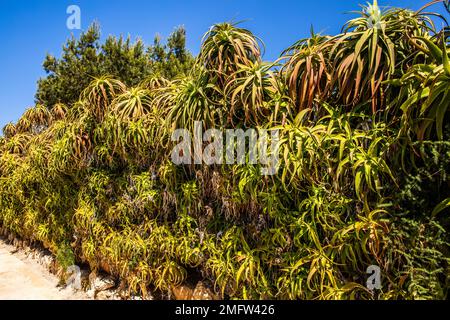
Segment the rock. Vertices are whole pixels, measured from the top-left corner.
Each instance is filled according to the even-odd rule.
[[[98,300],[110,300],[114,297],[115,293],[115,291],[111,290],[103,290],[105,291],[98,292],[95,298]]]
[[[172,294],[176,300],[219,300],[219,297],[213,293],[213,292],[203,281],[199,281],[194,288],[192,286],[184,285],[178,286],[172,288]]]
[[[172,287],[172,289],[171,291],[176,301],[177,300],[191,300],[193,293],[195,288],[192,288],[186,285],[180,285],[176,287]]]
[[[51,270],[53,262],[54,259],[51,256],[47,255],[42,255],[40,258],[39,262],[48,270]]]
[[[50,273],[58,275],[58,274],[62,274],[64,271],[64,269],[60,266],[56,260],[57,259],[52,258],[49,265],[47,267]]]
[[[147,292],[147,297],[146,295],[145,300],[154,300],[154,296],[149,292]]]
[[[103,291],[107,290],[116,286],[115,282],[113,278],[108,276],[103,276],[105,277],[95,277],[95,278],[91,284],[91,288],[92,288],[97,292]]]
[[[40,253],[38,253],[40,252],[36,250],[31,253],[31,257],[39,262],[39,261],[41,257]]]
[[[93,299],[95,298],[95,291],[94,289],[90,289],[86,291],[86,296],[87,294],[88,298]]]
[[[102,300],[108,300],[112,299],[117,300],[117,295],[116,291],[110,289],[116,286],[115,282],[113,278],[108,276],[97,276],[95,270],[88,275],[86,271],[84,275],[82,273],[82,285],[84,281],[89,281],[90,285],[89,286],[90,288],[86,292],[89,298],[93,299]]]
[[[196,286],[193,292],[192,296],[192,300],[218,300],[218,297],[213,293],[211,289],[206,286],[202,281],[199,281]]]
[[[122,298],[119,293],[115,292],[113,294],[109,299],[110,300],[122,300]]]

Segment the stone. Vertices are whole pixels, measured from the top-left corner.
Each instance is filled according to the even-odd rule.
[[[105,291],[98,292],[95,298],[98,300],[111,300],[115,293],[113,290],[103,290]]]
[[[86,291],[86,296],[87,294],[88,298],[93,299],[95,298],[95,291],[94,289],[90,289]]]
[[[41,265],[43,265],[47,270],[51,270],[52,264],[53,264],[53,260],[51,256],[47,255],[43,255],[42,257],[41,255],[39,262],[40,260]]]
[[[218,297],[213,293],[211,289],[206,286],[202,281],[199,281],[196,286],[193,292],[192,296],[192,300],[218,300]]]
[[[171,292],[175,299],[176,300],[191,300],[193,293],[195,288],[190,287],[186,285],[181,285],[177,286],[173,286]]]
[[[116,286],[115,282],[113,278],[108,276],[105,276],[101,277],[96,277],[91,285],[91,289],[92,287],[96,292],[103,291],[107,290]]]
[[[172,294],[176,300],[217,300],[220,298],[214,294],[212,290],[203,282],[199,281],[195,287],[190,286],[186,285],[182,285],[172,288]]]

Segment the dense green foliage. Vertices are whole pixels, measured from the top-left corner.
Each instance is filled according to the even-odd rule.
[[[79,40],[73,37],[64,45],[62,55],[60,59],[48,54],[43,64],[45,71],[49,74],[44,78],[39,80],[36,96],[37,103],[47,106],[52,106],[58,103],[71,104],[77,101],[81,93],[95,78],[107,75],[119,80],[129,86],[135,86],[148,77],[156,74],[171,79],[177,75],[187,72],[193,63],[193,56],[185,49],[185,31],[183,27],[178,28],[168,37],[166,45],[161,43],[159,35],[155,39],[154,45],[147,48],[140,39],[133,44],[129,38],[109,36],[102,45],[100,41],[100,32],[98,24],[92,24],[87,31],[81,34]]]
[[[204,37],[200,54],[187,74],[173,79],[153,75],[136,85],[108,77],[97,78],[87,86],[73,105],[39,105],[26,111],[18,123],[6,125],[0,143],[0,224],[21,237],[42,243],[64,261],[75,259],[77,263],[86,262],[93,269],[103,269],[118,277],[134,292],[145,294],[149,287],[168,292],[194,274],[210,281],[219,296],[235,298],[305,299],[443,299],[447,297],[449,285],[450,128],[449,124],[450,84],[449,46],[443,33],[435,29],[429,15],[402,9],[390,9],[380,13],[376,2],[344,27],[343,33],[336,36],[313,35],[296,43],[276,63],[264,63],[261,58],[260,41],[249,31],[227,23],[213,26]],[[203,120],[205,128],[247,128],[256,127],[280,130],[280,168],[275,176],[261,176],[258,165],[175,165],[169,159],[174,144],[170,138],[174,128],[192,128],[193,120]],[[370,291],[366,287],[368,265],[378,265],[382,271],[382,290]],[[162,57],[157,43],[152,54]],[[177,59],[182,62],[184,53],[176,52]]]

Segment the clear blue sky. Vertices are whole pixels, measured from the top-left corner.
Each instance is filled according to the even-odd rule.
[[[330,34],[338,33],[342,25],[350,16],[344,13],[359,9],[358,3],[365,3],[366,0],[292,0],[287,1],[273,0],[202,0],[198,1],[182,0],[122,0],[0,0],[0,37],[2,44],[0,52],[0,128],[8,122],[17,120],[25,109],[33,104],[37,80],[45,75],[41,66],[46,53],[60,56],[61,47],[72,32],[65,27],[68,16],[66,10],[69,5],[75,4],[81,8],[82,30],[87,28],[93,21],[98,21],[101,26],[103,40],[108,34],[139,36],[149,45],[157,32],[166,37],[176,26],[184,25],[187,31],[187,46],[194,54],[198,53],[202,36],[213,23],[246,20],[242,25],[263,39],[266,46],[265,60],[272,60],[278,57],[281,51],[297,40],[308,35],[312,23],[315,30]],[[429,0],[378,0],[381,6],[397,6],[418,9]],[[441,6],[434,8],[443,11]]]

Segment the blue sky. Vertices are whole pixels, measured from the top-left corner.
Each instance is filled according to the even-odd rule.
[[[346,13],[359,9],[358,3],[365,3],[365,0],[315,0],[311,1],[295,0],[291,1],[269,0],[206,0],[193,1],[153,0],[52,0],[0,0],[0,38],[2,42],[0,53],[0,128],[10,121],[16,121],[26,108],[33,105],[37,79],[46,75],[41,66],[47,52],[59,57],[62,46],[73,31],[67,29],[66,21],[69,16],[66,12],[68,5],[77,5],[81,8],[82,30],[86,29],[93,21],[98,21],[101,26],[103,40],[108,34],[140,36],[146,44],[151,44],[156,33],[166,37],[176,26],[184,25],[187,31],[187,46],[194,54],[198,53],[202,36],[212,24],[225,21],[246,21],[241,25],[249,29],[263,40],[266,46],[265,60],[275,60],[283,50],[297,40],[308,35],[312,23],[315,30],[330,34],[338,33],[342,25],[350,16]],[[425,0],[379,0],[380,6],[396,6],[417,9],[429,1]],[[442,13],[441,6],[433,8]],[[78,36],[79,31],[73,33]]]

